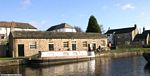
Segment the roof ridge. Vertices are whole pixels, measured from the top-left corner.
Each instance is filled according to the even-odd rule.
[[[19,28],[23,28],[28,29],[26,28],[31,29],[38,29],[29,23],[23,22],[13,22],[15,21],[10,22],[6,22],[2,21],[4,22],[0,22],[0,27],[10,27]]]
[[[118,30],[125,29],[134,28],[136,27],[125,27],[127,28],[123,28],[113,29],[108,29],[111,30]]]
[[[58,39],[95,39],[102,38],[106,38],[106,36],[98,33],[84,33],[76,32],[78,33],[72,32],[57,32],[43,31],[14,31],[13,33],[12,31],[12,36],[13,34],[14,38],[26,38],[24,39],[29,38],[36,38],[49,39],[53,39],[51,38]]]

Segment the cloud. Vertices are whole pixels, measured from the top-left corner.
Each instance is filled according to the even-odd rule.
[[[30,6],[31,4],[31,0],[22,0],[21,5],[22,3],[22,8],[24,8],[24,9]]]
[[[101,7],[104,11],[105,10],[109,7],[105,5]]]
[[[30,21],[29,23],[31,24],[40,30],[42,30],[42,31],[47,29],[48,28],[49,28],[48,24],[49,25],[46,20],[41,20],[43,21]]]
[[[136,17],[141,18],[145,18],[146,17],[146,13],[145,12],[141,12],[139,16]]]
[[[122,6],[121,9],[124,10],[130,10],[135,8],[136,7],[131,4],[126,4]]]
[[[120,3],[116,3],[116,4],[113,5],[119,7],[122,5]]]

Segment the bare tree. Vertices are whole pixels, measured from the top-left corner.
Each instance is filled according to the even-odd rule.
[[[78,26],[74,26],[75,30],[78,32],[83,32],[81,28]]]
[[[103,35],[105,32],[103,25],[100,25],[101,31]]]

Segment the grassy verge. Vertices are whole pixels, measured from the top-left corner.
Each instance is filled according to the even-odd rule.
[[[119,49],[111,50],[113,52],[150,52],[150,48],[117,48]]]
[[[12,60],[14,58],[10,57],[0,57],[0,60]]]
[[[150,52],[150,48],[118,48],[116,49],[107,51],[95,52],[95,54],[108,53],[118,53],[131,52],[140,52],[138,53],[145,52]]]

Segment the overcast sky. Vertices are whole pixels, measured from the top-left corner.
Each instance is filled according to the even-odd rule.
[[[67,23],[73,26],[78,26],[82,28],[85,31],[87,27],[89,17],[93,14],[96,18],[99,24],[102,24],[107,31],[108,27],[113,28],[111,29],[118,28],[131,27],[135,25],[133,24],[137,24],[138,27],[142,29],[143,26],[150,30],[150,0],[0,0],[0,21],[8,21],[25,22],[30,23],[36,27],[40,30],[45,30],[51,26],[54,25],[62,23]]]

